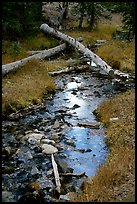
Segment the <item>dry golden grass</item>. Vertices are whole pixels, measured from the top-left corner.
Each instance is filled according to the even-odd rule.
[[[111,40],[112,38],[112,33],[116,31],[117,27],[115,24],[111,25],[112,24],[107,25],[109,24],[103,24],[99,23],[97,27],[92,31],[86,31],[86,29],[84,29],[77,31],[78,30],[71,31],[67,31],[67,34],[71,35],[71,36],[76,38],[78,37],[82,37],[80,36],[84,37],[84,44],[94,43],[97,40],[102,40],[100,39],[107,40]]]
[[[120,94],[103,102],[97,110],[97,114],[101,120],[107,127],[106,131],[107,141],[110,149],[110,153],[104,166],[101,166],[98,171],[96,177],[88,179],[84,186],[83,193],[76,196],[73,202],[78,202],[95,201],[99,202],[120,201],[134,201],[135,191],[135,151],[134,147],[135,131],[135,94],[134,90],[130,90],[125,93]],[[119,120],[110,122],[110,118],[118,116]]]
[[[98,23],[97,27],[93,29],[93,31],[80,30],[77,32],[76,30],[72,31],[68,31],[67,34],[71,35],[71,36],[76,38],[81,36],[85,38],[84,39],[83,43],[86,47],[89,44],[95,44],[93,43],[97,40],[107,40],[108,42],[101,46],[97,49],[96,54],[99,56],[111,66],[113,67],[111,68],[122,70],[120,71],[125,71],[130,72],[135,71],[135,43],[133,42],[127,42],[119,40],[115,40],[112,38],[112,34],[118,29],[121,29],[121,22],[116,19],[114,22],[110,21],[106,21],[105,23],[102,22]]]
[[[128,72],[135,71],[135,44],[132,42],[126,42],[118,40],[112,40],[112,41],[107,43],[107,44],[102,45],[97,51],[96,53],[109,64],[112,68],[121,70],[122,71],[126,71]]]
[[[53,79],[48,75],[48,71],[52,71],[55,70],[64,63],[65,66],[65,62],[63,60],[59,61],[47,62],[49,61],[42,62],[39,60],[32,60],[24,65],[23,67],[16,71],[16,73],[9,73],[2,81],[2,111],[3,113],[7,113],[14,112],[21,108],[25,107],[32,104],[33,103],[39,103],[42,101],[44,94],[47,94],[51,92],[51,93],[55,91],[55,85]]]

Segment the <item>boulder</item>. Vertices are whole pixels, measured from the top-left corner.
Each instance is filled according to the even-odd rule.
[[[42,152],[47,154],[51,154],[59,152],[57,151],[59,150],[55,147],[49,144],[44,144],[40,147],[42,147]]]

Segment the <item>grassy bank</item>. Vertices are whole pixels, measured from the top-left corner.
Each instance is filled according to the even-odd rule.
[[[120,201],[129,201],[133,202],[135,198],[135,147],[134,149],[135,141],[135,95],[134,90],[130,90],[125,93],[120,94],[103,102],[97,110],[97,115],[106,127],[107,144],[110,150],[110,153],[104,166],[100,167],[96,176],[93,179],[92,177],[88,179],[83,188],[83,193],[76,195],[76,198],[72,201],[77,202],[86,202],[95,201],[99,202]],[[118,120],[111,120],[111,118],[118,118]]]
[[[34,104],[41,103],[43,99],[44,95],[47,95],[55,92],[56,87],[55,86],[54,81],[48,74],[49,71],[57,70],[59,66],[65,66],[66,62],[64,60],[56,61],[58,60],[52,61],[47,61],[43,62],[39,60],[32,60],[24,65],[23,67],[19,69],[15,72],[10,73],[5,77],[3,78],[2,83],[2,113],[5,114],[10,114],[11,112],[15,112],[20,109],[28,106],[32,104]]]
[[[135,115],[135,98],[134,91],[130,90],[125,93],[120,94],[103,102],[97,110],[97,115],[106,127],[107,145],[109,146],[110,152],[109,156],[105,165],[100,168],[97,174],[94,178],[89,178],[83,187],[83,193],[76,195],[76,197],[73,201],[77,202],[94,201],[134,201],[135,169],[134,157],[135,157],[134,145]],[[25,64],[22,68],[18,69],[16,72],[10,73],[2,79],[2,114],[10,114],[11,112],[15,112],[20,109],[36,103],[41,103],[45,94],[46,95],[55,92],[56,86],[55,88],[54,80],[48,74],[49,71],[56,70],[67,65],[66,61],[62,59],[59,60],[47,61],[34,60]],[[109,41],[97,49],[96,53],[114,68],[130,72],[135,70],[135,47],[134,43],[124,42],[112,39],[112,33],[116,31],[117,28],[119,28],[119,24],[107,22],[103,23],[101,22],[92,32],[76,30],[72,31],[67,31],[68,34],[74,37],[84,37],[84,45],[92,44],[97,40],[103,39]],[[28,50],[36,50],[47,49],[56,46],[59,42],[42,34],[40,34],[32,39],[28,39],[17,44],[15,42],[3,41],[2,52],[3,52],[2,59],[2,64],[4,64],[18,60],[28,56],[27,53]],[[118,118],[118,120],[110,120],[110,118]],[[72,57],[75,57],[74,52]]]
[[[41,102],[43,95],[54,89],[55,91],[55,87],[53,79],[48,75],[48,71],[52,69],[57,70],[59,65],[61,67],[68,65],[66,61],[62,59],[59,62],[53,61],[53,63],[49,63],[49,61],[39,61],[34,60],[28,63],[21,68],[15,73],[9,73],[8,76],[2,79],[2,113],[7,114],[14,112],[19,109],[27,106],[34,103]],[[97,27],[91,32],[83,30],[74,30],[66,31],[68,34],[76,38],[81,36],[84,37],[83,44],[87,46],[89,44],[94,44],[95,41],[99,39],[107,40],[107,43],[99,47],[96,51],[96,53],[114,68],[119,70],[131,72],[135,70],[135,44],[132,42],[128,42],[120,41],[112,39],[112,35],[116,30],[120,28],[120,24],[114,22],[108,21],[109,22],[99,23]],[[28,56],[27,51],[30,50],[37,50],[48,49],[55,46],[61,43],[51,37],[47,36],[40,32],[36,37],[30,38],[18,42],[2,41],[2,64],[8,63],[24,58]],[[77,58],[78,54],[73,51],[72,58]]]

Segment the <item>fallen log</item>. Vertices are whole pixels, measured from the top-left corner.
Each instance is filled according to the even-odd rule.
[[[89,61],[87,62],[91,67],[92,61],[97,65],[97,67],[102,69],[112,78],[118,77],[119,78],[124,79],[124,80],[129,78],[129,74],[118,71],[120,70],[115,70],[104,61],[97,55],[87,48],[82,44],[76,40],[76,39],[58,31],[53,28],[50,27],[46,24],[42,24],[40,27],[40,28],[43,32],[48,34],[55,38],[60,39],[66,42],[74,47],[78,49],[78,51],[82,53],[84,56],[85,57],[89,59]]]
[[[71,67],[67,67],[63,68],[63,70],[56,71],[52,72],[47,72],[52,76],[57,76],[57,75],[69,73],[73,71],[80,71],[87,70],[87,66],[83,66],[77,67],[79,66],[75,66]]]
[[[4,75],[11,71],[16,69],[23,65],[27,62],[33,59],[45,59],[53,56],[66,49],[67,47],[66,43],[62,44],[53,48],[51,48],[47,50],[30,51],[28,51],[28,55],[29,54],[33,55],[26,58],[19,60],[15,62],[10,63],[3,65],[2,66],[2,75]],[[81,37],[77,38],[77,40],[81,42],[82,40],[83,42],[83,38]]]
[[[40,27],[41,30],[46,33],[52,36],[53,37],[55,37],[63,40],[79,50],[84,56],[88,58],[90,62],[94,61],[95,64],[107,72],[110,76],[114,76],[114,70],[104,61],[98,56],[87,48],[82,44],[76,40],[76,39],[58,31],[53,28],[50,27],[46,24],[42,24]]]
[[[46,49],[44,50],[31,50],[27,52],[29,55],[33,55],[41,52],[46,51]],[[78,39],[77,37],[77,41],[82,42],[83,41],[83,37],[79,37]],[[54,49],[53,47],[52,49]]]
[[[66,45],[64,42],[64,44],[57,46],[48,50],[45,50],[39,53],[28,57],[8,64],[2,65],[2,75],[7,74],[7,73],[16,69],[23,65],[27,62],[33,59],[45,59],[50,57],[56,54],[57,54],[65,49],[66,49]]]
[[[60,181],[59,176],[57,165],[54,158],[53,154],[51,154],[51,157],[53,169],[55,178],[56,185],[56,189],[58,192],[59,193],[60,193],[60,189],[61,185]]]
[[[61,173],[58,175],[63,176],[68,176],[79,177],[86,176],[85,173],[86,172],[78,174],[68,173]]]
[[[29,54],[27,55],[32,55],[37,54],[41,52],[43,52],[43,50],[35,50],[33,51],[34,50],[26,52]]]

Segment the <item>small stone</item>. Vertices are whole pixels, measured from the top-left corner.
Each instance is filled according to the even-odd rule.
[[[33,138],[29,138],[28,141],[31,145],[34,145],[40,143],[40,140]]]
[[[34,175],[39,173],[39,169],[38,171],[37,167],[33,167],[31,171],[31,174]]]
[[[43,139],[42,138],[41,143],[46,144],[55,144],[55,141],[53,140],[47,139]]]
[[[71,108],[76,109],[74,108],[79,108],[80,106],[76,104]]]
[[[30,152],[29,150],[26,154],[27,154],[27,159],[31,159],[29,160],[33,159],[33,157],[31,153]]]
[[[7,191],[2,191],[2,202],[16,202],[15,198],[14,200],[14,196],[11,192]]]
[[[60,124],[58,120],[56,120],[53,126],[54,129],[56,129],[60,127]]]
[[[59,152],[57,151],[59,150],[55,147],[49,144],[43,144],[42,147],[42,152],[47,154],[51,154]]]
[[[9,146],[7,147],[6,147],[2,149],[2,153],[5,155],[10,155],[11,151],[11,147]]]
[[[47,176],[48,176],[52,175],[53,171],[53,169],[49,169],[47,172]]]
[[[67,195],[60,195],[59,199],[61,200],[65,200],[68,201],[73,198],[72,197],[72,196],[65,194]]]

